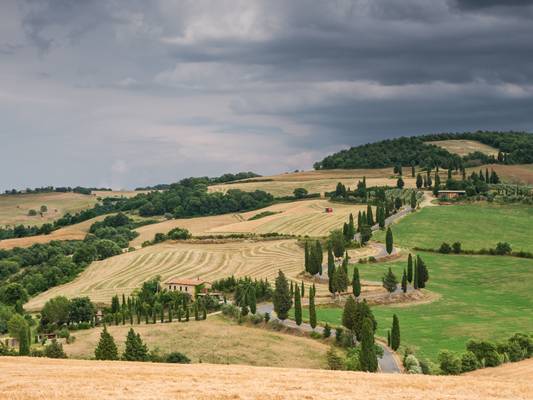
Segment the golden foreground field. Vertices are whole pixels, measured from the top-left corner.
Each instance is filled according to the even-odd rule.
[[[245,191],[263,190],[277,196],[285,196],[293,194],[294,189],[299,188],[305,188],[310,193],[320,193],[329,192],[335,190],[337,183],[341,182],[348,187],[355,188],[359,180],[366,176],[367,186],[387,186],[396,187],[396,178],[392,176],[392,168],[384,168],[382,169],[361,169],[329,170],[309,171],[295,172],[257,178],[259,180],[263,179],[269,181],[248,182],[245,180],[230,184],[213,185],[208,188],[210,192],[225,192],[230,189],[239,189]],[[406,188],[413,188],[417,185],[415,179],[405,175],[404,179]]]
[[[303,251],[294,240],[272,240],[268,241],[230,241],[223,243],[168,242],[148,247],[100,261],[94,262],[73,281],[53,288],[31,299],[25,306],[25,310],[39,310],[48,299],[61,295],[71,298],[82,296],[88,296],[97,303],[108,303],[113,295],[122,293],[128,295],[145,281],[159,275],[164,280],[172,277],[191,278],[199,277],[211,281],[232,275],[268,278],[272,283],[279,269],[284,271],[289,278],[298,279],[297,276],[303,269],[304,256]]]
[[[530,400],[533,387],[531,380],[512,380],[462,376],[450,377],[411,375],[370,374],[357,372],[222,365],[200,364],[182,365],[111,361],[64,360],[20,357],[0,357],[0,397],[13,400],[69,400],[74,399],[87,400],[130,399],[157,400],[161,399],[238,400],[333,399],[337,400],[370,399],[378,400],[393,399],[426,400]]]
[[[499,150],[490,146],[477,141],[471,140],[460,140],[447,140],[426,142],[426,144],[434,145],[443,148],[451,153],[457,154],[461,156],[464,156],[477,151],[488,155],[492,155],[497,156]]]
[[[175,322],[133,326],[134,330],[141,335],[151,351],[156,348],[163,354],[178,351],[187,355],[193,363],[232,364],[297,368],[326,368],[326,356],[329,346],[321,342],[304,337],[296,336],[238,324],[220,315],[214,315],[203,321]],[[94,358],[94,351],[100,338],[101,328],[73,332],[76,337],[75,343],[64,345],[64,349],[70,358]],[[108,330],[115,340],[121,354],[130,325],[109,326]]]
[[[96,198],[92,196],[75,193],[59,193],[54,192],[50,193],[21,194],[11,195],[0,195],[0,226],[23,224],[26,225],[39,225],[52,222],[67,213],[74,213],[84,209],[92,207],[96,202]],[[42,218],[39,212],[42,205],[47,207],[48,211],[44,213]],[[37,216],[29,216],[28,213],[32,209],[38,212]]]
[[[137,247],[147,240],[152,240],[157,232],[166,233],[170,230],[177,227],[186,228],[195,236],[215,235],[237,233],[254,233],[259,234],[276,232],[284,234],[318,236],[325,236],[332,230],[342,228],[343,223],[347,222],[351,212],[357,219],[357,213],[366,209],[366,205],[351,205],[335,203],[320,199],[314,199],[278,204],[261,209],[243,213],[237,213],[214,216],[170,220],[141,227],[136,230],[140,235],[131,242],[132,246]],[[272,212],[276,214],[254,220],[248,220],[261,212]],[[325,213],[325,207],[333,207],[333,213]]]
[[[502,378],[517,380],[522,379],[527,379],[531,380],[533,376],[533,358],[514,363],[509,363],[493,368],[486,368],[477,370],[466,374],[466,375],[474,377],[499,379]],[[531,393],[533,396],[533,391]]]

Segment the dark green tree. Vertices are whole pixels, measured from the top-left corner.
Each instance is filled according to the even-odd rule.
[[[64,352],[62,344],[57,341],[57,339],[53,339],[51,343],[45,347],[44,352],[44,356],[48,358],[66,359],[67,357],[66,353]]]
[[[416,187],[419,189],[421,189],[423,185],[423,179],[421,175],[419,174],[417,174],[416,183]]]
[[[405,269],[404,269],[401,282],[401,286],[403,293],[406,293],[407,291],[407,275]]]
[[[315,303],[315,288],[314,286],[310,289],[309,300],[309,321],[312,328],[314,330],[317,324],[317,319]]]
[[[247,303],[249,307],[252,314],[256,314],[257,306],[257,300],[255,286],[251,284],[247,294]]]
[[[429,275],[427,267],[425,263],[421,258],[420,256],[417,256],[417,287],[420,288],[425,288],[426,284],[426,283],[429,279]]]
[[[412,256],[409,252],[407,266],[407,280],[410,284],[411,283],[413,282],[413,261]]]
[[[375,348],[374,337],[374,333],[372,325],[372,321],[368,318],[365,318],[362,325],[361,342],[360,361],[361,371],[376,372],[378,367],[378,362],[376,353]]]
[[[348,241],[352,241],[356,232],[355,224],[353,215],[351,212],[349,216],[348,229],[348,234],[349,238]]]
[[[305,241],[305,247],[304,249],[305,253],[304,264],[304,268],[306,272],[310,273],[310,269],[309,250],[309,246],[308,241]]]
[[[393,235],[390,227],[387,228],[386,237],[386,250],[388,254],[391,254],[393,250]]]
[[[101,333],[99,342],[95,350],[95,358],[98,360],[118,360],[118,351],[114,339],[111,334],[107,331],[107,327],[105,325]]]
[[[372,207],[369,205],[367,205],[367,209],[366,216],[367,223],[369,226],[373,226],[375,223],[373,216]]]
[[[343,311],[342,318],[342,322],[343,326],[349,330],[353,336],[355,335],[357,320],[357,306],[356,302],[352,296],[349,296],[346,301]]]
[[[352,285],[353,295],[357,298],[360,296],[361,292],[361,285],[360,280],[359,271],[357,267],[355,267],[353,273]]]
[[[399,320],[396,314],[393,315],[393,320],[391,334],[390,346],[393,350],[397,351],[400,345],[400,331]]]
[[[410,205],[411,209],[415,210],[417,206],[416,192],[415,194],[414,190],[412,193],[411,191]]]
[[[278,316],[279,320],[283,320],[287,319],[289,310],[292,306],[292,300],[289,291],[288,283],[286,277],[280,269],[278,275],[275,281],[275,289],[273,294],[273,298],[274,310]]]
[[[337,268],[336,269],[334,275],[334,280],[333,284],[335,291],[335,292],[339,293],[339,295],[347,290],[348,284],[348,278],[345,269],[341,267]]]
[[[147,361],[149,356],[147,346],[143,342],[139,334],[136,334],[134,330],[131,327],[128,332],[125,344],[125,349],[123,354],[122,359],[129,361]]]
[[[338,258],[343,256],[345,249],[345,240],[344,236],[340,230],[335,230],[330,233],[330,241],[334,256]]]
[[[402,189],[403,189],[403,188],[405,184],[402,178],[403,177],[399,177],[397,180],[397,185],[396,183],[397,188]]]
[[[298,285],[296,283],[294,299],[295,317],[295,321],[298,326],[300,326],[302,322],[302,308],[300,292]]]

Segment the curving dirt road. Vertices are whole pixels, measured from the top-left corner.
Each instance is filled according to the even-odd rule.
[[[401,373],[401,369],[398,365],[395,357],[393,351],[386,346],[378,342],[377,343],[383,350],[383,357],[378,359],[380,373]],[[304,322],[299,327],[294,320],[287,319],[283,321],[277,320],[288,327],[306,332],[313,332],[312,328],[309,324]],[[257,306],[257,312],[263,314],[268,312],[272,318],[275,314],[273,308],[273,304],[269,303],[264,303]],[[323,327],[317,326],[313,331],[323,334]],[[330,335],[335,336],[335,332],[333,329]]]

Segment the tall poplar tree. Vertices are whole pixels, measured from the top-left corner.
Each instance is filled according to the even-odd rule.
[[[376,372],[378,367],[378,362],[376,353],[375,349],[374,336],[374,332],[372,326],[372,322],[369,318],[365,318],[362,325],[361,342],[360,361],[361,371]]]
[[[399,322],[398,318],[396,314],[393,315],[393,320],[391,334],[391,342],[390,346],[393,350],[397,351],[400,345],[400,329]]]
[[[297,283],[295,286],[294,304],[295,310],[295,321],[298,326],[300,326],[302,322],[302,308],[300,292],[298,285]]]
[[[360,280],[359,271],[357,267],[355,267],[353,272],[352,287],[355,298],[359,297],[361,293],[361,285]]]
[[[315,302],[315,290],[314,284],[313,286],[310,290],[309,299],[309,321],[312,328],[314,330],[317,324],[317,320]]]
[[[410,252],[408,256],[407,267],[407,281],[410,283],[414,282],[413,281],[413,261],[411,253]]]
[[[393,235],[390,227],[387,228],[386,237],[386,250],[388,254],[391,254],[393,250]]]

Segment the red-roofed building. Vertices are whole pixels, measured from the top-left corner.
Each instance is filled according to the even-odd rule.
[[[166,289],[170,291],[177,291],[194,295],[198,293],[206,293],[211,287],[211,283],[202,279],[198,278],[193,279],[183,278],[173,278],[166,280],[163,284]]]

